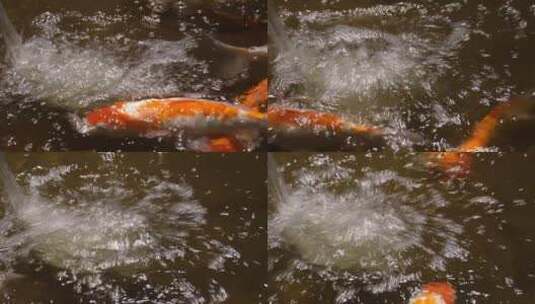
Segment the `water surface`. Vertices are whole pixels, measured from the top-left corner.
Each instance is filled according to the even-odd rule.
[[[68,114],[82,114],[93,108],[120,100],[136,100],[149,97],[158,98],[177,96],[204,98],[232,102],[236,96],[265,77],[266,61],[255,61],[217,47],[211,38],[242,47],[260,46],[266,44],[265,5],[262,1],[167,1],[163,0],[139,1],[55,1],[49,4],[33,0],[3,1],[7,15],[22,38],[22,46],[0,43],[0,110],[0,122],[4,126],[0,132],[0,146],[11,150],[47,151],[87,149],[102,150],[176,150],[185,148],[177,139],[169,140],[92,136],[81,136],[68,119]],[[6,57],[7,48],[12,48],[13,58]]]
[[[272,103],[280,105],[334,112],[354,121],[381,126],[390,134],[388,147],[394,150],[438,151],[456,147],[469,135],[474,124],[487,114],[492,107],[508,100],[511,96],[531,94],[535,87],[533,73],[535,66],[532,55],[535,44],[535,5],[530,1],[343,1],[275,1],[270,8],[277,13],[271,14],[270,47],[272,51],[270,64]],[[506,132],[491,144],[505,151],[525,149],[533,144],[533,136],[520,130],[533,130],[533,111],[530,111],[531,124],[517,123],[511,132]]]
[[[266,242],[265,172],[263,156],[255,154],[217,155],[136,153],[128,154],[62,153],[8,154],[7,159],[17,181],[2,189],[0,205],[2,233],[0,237],[1,298],[3,303],[250,303],[259,301],[265,276]]]
[[[535,295],[535,268],[532,257],[535,252],[535,228],[529,215],[535,211],[535,195],[530,180],[534,155],[482,153],[475,158],[473,172],[464,179],[450,179],[425,168],[426,154],[419,153],[402,155],[333,153],[329,154],[284,153],[273,156],[277,164],[270,166],[268,255],[269,303],[407,303],[411,295],[423,284],[435,281],[448,281],[455,285],[459,303],[531,303]]]

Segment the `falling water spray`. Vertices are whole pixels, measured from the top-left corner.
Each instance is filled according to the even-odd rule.
[[[11,60],[15,57],[17,50],[21,48],[22,43],[22,39],[20,35],[16,31],[13,25],[8,17],[2,2],[0,2],[0,32],[6,45],[7,52]]]

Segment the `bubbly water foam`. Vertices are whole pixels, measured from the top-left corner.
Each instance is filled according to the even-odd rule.
[[[106,274],[112,273],[141,280],[148,280],[147,274],[151,268],[162,267],[169,263],[187,263],[193,265],[199,262],[197,246],[205,248],[203,255],[213,255],[214,269],[221,270],[225,262],[240,256],[233,248],[223,243],[192,236],[201,232],[206,222],[206,209],[195,200],[192,188],[188,184],[171,182],[156,176],[148,176],[140,185],[152,189],[140,196],[139,190],[127,187],[123,178],[107,176],[108,172],[102,174],[80,174],[78,165],[61,166],[44,170],[38,167],[24,174],[28,190],[23,190],[16,182],[4,159],[0,161],[0,176],[3,192],[12,210],[0,220],[0,226],[8,228],[1,237],[2,260],[6,270],[14,267],[17,259],[33,256],[49,267],[58,268],[57,279],[63,282],[69,282],[81,290],[88,286],[91,292],[117,293],[119,287],[106,280]],[[189,286],[193,293],[175,295],[180,303],[202,299],[195,286],[177,272],[172,274],[175,281],[163,289],[155,283],[154,290],[147,290],[146,295],[158,291],[171,294]],[[76,190],[63,188],[62,183],[73,177],[86,182]],[[220,289],[220,293],[225,294],[225,290],[214,280],[214,288]],[[43,196],[42,192],[53,193],[51,197]]]
[[[269,219],[269,245],[271,249],[283,249],[298,253],[299,258],[279,275],[288,275],[300,269],[315,269],[318,275],[329,281],[349,276],[357,280],[364,280],[369,289],[380,292],[397,288],[404,280],[417,277],[424,262],[430,269],[443,270],[448,259],[464,259],[467,251],[457,237],[463,229],[453,221],[434,213],[438,205],[445,204],[445,199],[437,192],[430,189],[428,193],[412,196],[411,192],[421,192],[423,185],[389,170],[371,170],[354,180],[355,171],[339,165],[335,160],[326,162],[317,156],[312,158],[317,168],[304,168],[293,175],[296,179],[286,195],[273,195],[274,210]],[[299,265],[295,270],[292,265]],[[270,179],[271,184],[276,181]]]

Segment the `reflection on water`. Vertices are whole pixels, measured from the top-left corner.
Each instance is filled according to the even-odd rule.
[[[49,150],[87,148],[115,150],[127,146],[145,151],[145,147],[174,149],[158,141],[123,139],[116,145],[104,139],[79,135],[67,118],[67,113],[84,112],[102,104],[122,100],[136,100],[149,97],[158,98],[177,96],[203,97],[216,100],[231,100],[246,89],[265,77],[265,60],[256,61],[238,52],[229,52],[211,40],[216,39],[241,47],[261,46],[265,44],[265,27],[262,22],[265,11],[262,1],[234,4],[205,1],[139,1],[128,3],[121,1],[88,4],[83,1],[65,3],[41,4],[31,0],[3,2],[16,30],[22,35],[22,44],[14,43],[10,36],[0,47],[0,56],[11,53],[0,65],[0,121],[8,127],[0,133],[2,146],[20,150]],[[20,129],[39,125],[39,132],[29,135],[21,134]]]
[[[271,63],[271,92],[275,97],[274,102],[289,106],[336,112],[372,124],[385,127],[391,136],[389,146],[395,150],[403,148],[430,151],[441,150],[457,146],[470,131],[473,124],[489,112],[492,106],[508,100],[511,96],[531,93],[535,87],[531,71],[535,68],[531,56],[535,43],[535,18],[532,7],[525,1],[419,1],[342,1],[273,1],[273,9],[279,11],[280,17],[270,14],[270,44],[274,52]],[[525,137],[519,141],[533,143],[530,137]],[[512,143],[504,141],[504,148]]]
[[[260,249],[264,243],[265,192],[262,188],[264,177],[247,168],[258,167],[264,162],[259,155],[252,154],[233,156],[216,155],[201,157],[191,154],[104,154],[80,153],[63,155],[57,154],[8,155],[10,166],[17,174],[17,181],[2,165],[3,193],[3,211],[0,261],[3,275],[2,290],[3,301],[11,303],[45,302],[52,300],[59,303],[99,301],[121,303],[155,302],[170,303],[252,303],[260,296],[265,255]],[[245,279],[250,279],[247,284],[237,284]]]
[[[455,285],[460,303],[529,303],[535,294],[534,284],[535,268],[531,267],[531,256],[535,251],[532,241],[535,237],[533,224],[520,214],[529,214],[534,211],[534,193],[530,188],[528,178],[533,157],[520,154],[481,154],[476,157],[473,173],[464,180],[449,180],[442,176],[437,176],[423,166],[425,155],[355,154],[338,153],[326,154],[290,154],[273,155],[274,161],[270,167],[268,261],[271,303],[372,303],[406,303],[417,287],[425,283],[435,281],[448,281]]]

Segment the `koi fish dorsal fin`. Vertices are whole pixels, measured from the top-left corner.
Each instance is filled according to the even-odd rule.
[[[240,103],[245,106],[252,109],[259,111],[263,108],[265,108],[267,104],[268,96],[268,81],[269,80],[265,79],[247,91],[242,95],[237,98]]]
[[[515,103],[511,102],[501,104],[495,107],[480,121],[476,125],[469,139],[464,142],[458,149],[459,152],[472,152],[478,149],[486,147],[489,143],[495,132],[500,120],[511,108]]]

